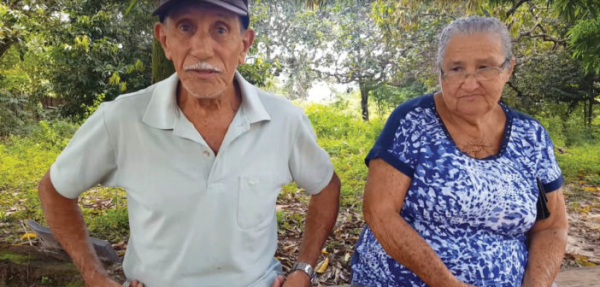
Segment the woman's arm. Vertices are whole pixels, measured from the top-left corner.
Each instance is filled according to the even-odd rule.
[[[565,204],[563,194],[561,189],[547,194],[548,201],[547,205],[550,212],[550,217],[536,222],[530,232],[529,259],[522,286],[527,287],[532,287],[537,286],[544,287],[551,286],[555,278],[559,271],[564,255],[567,241],[568,225]]]
[[[407,191],[411,182],[410,178],[381,159],[372,159],[369,165],[368,179],[365,190],[363,211],[365,220],[376,238],[389,255],[412,271],[429,286],[470,286],[459,281],[448,269],[429,245],[400,215],[400,211],[403,205]]]

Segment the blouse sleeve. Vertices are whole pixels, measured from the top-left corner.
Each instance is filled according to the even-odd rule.
[[[409,177],[412,178],[416,164],[418,148],[416,148],[419,139],[418,126],[418,122],[409,115],[403,106],[399,106],[389,117],[384,127],[377,140],[365,159],[367,167],[372,159],[380,158],[395,168]]]
[[[554,152],[554,146],[546,130],[541,125],[538,133],[538,142],[540,145],[536,169],[536,176],[541,182],[547,194],[559,189],[562,185],[564,180]]]

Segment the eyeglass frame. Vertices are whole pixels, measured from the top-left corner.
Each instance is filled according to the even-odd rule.
[[[452,84],[461,84],[465,82],[468,78],[472,74],[476,80],[480,82],[483,81],[488,81],[493,79],[482,80],[478,78],[479,70],[486,69],[486,70],[495,69],[499,70],[499,76],[506,68],[507,64],[509,64],[511,60],[510,58],[506,58],[504,62],[501,64],[497,66],[493,66],[485,68],[480,69],[476,69],[475,72],[471,73],[466,73],[464,69],[462,73],[463,75],[463,80],[455,83],[449,83]],[[440,75],[442,79],[442,80],[446,82],[444,71],[440,68]],[[448,73],[447,71],[446,74]]]

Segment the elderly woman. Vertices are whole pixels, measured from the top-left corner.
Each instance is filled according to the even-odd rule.
[[[394,111],[366,160],[369,170],[364,200],[364,217],[367,224],[358,242],[352,261],[352,281],[358,286],[551,286],[561,264],[567,240],[567,219],[561,186],[563,179],[555,158],[553,145],[546,131],[539,122],[508,107],[500,101],[503,89],[512,74],[515,61],[511,52],[511,39],[505,25],[494,18],[470,17],[456,20],[445,28],[439,38],[438,66],[441,91],[405,102]],[[550,216],[536,221],[537,207],[546,196]]]

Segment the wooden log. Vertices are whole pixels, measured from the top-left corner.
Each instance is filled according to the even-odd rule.
[[[42,226],[36,222],[31,219],[28,223],[29,227],[33,230],[42,243],[45,248],[52,249],[58,249],[63,250],[59,242],[54,236],[49,228]],[[121,259],[112,247],[108,241],[96,238],[90,237],[89,239],[93,245],[96,252],[99,258],[104,261],[121,263]]]

